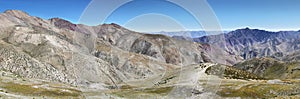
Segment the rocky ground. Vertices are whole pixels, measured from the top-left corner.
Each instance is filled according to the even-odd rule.
[[[295,79],[285,80],[281,80],[277,79],[273,80],[264,80],[246,79],[248,80],[238,79],[220,78],[214,75],[207,75],[207,68],[212,67],[217,65],[215,64],[210,64],[206,64],[196,65],[187,66],[183,68],[180,68],[174,71],[168,71],[163,75],[152,78],[145,80],[134,81],[128,82],[122,84],[118,84],[118,88],[113,87],[106,89],[92,89],[85,87],[71,86],[67,84],[60,83],[50,82],[44,80],[23,78],[19,76],[5,71],[1,71],[0,82],[1,87],[0,92],[0,98],[26,98],[30,99],[35,98],[37,99],[42,98],[82,98],[93,99],[97,98],[102,99],[116,99],[125,98],[130,99],[145,98],[149,99],[158,98],[163,98],[167,99],[172,98],[276,98],[300,98],[300,80]],[[160,81],[157,83],[148,83],[155,81],[155,79]]]

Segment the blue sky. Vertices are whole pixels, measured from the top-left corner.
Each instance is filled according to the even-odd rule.
[[[224,30],[230,30],[247,27],[263,29],[270,30],[296,30],[300,29],[300,0],[207,0],[207,1],[215,12],[216,15],[221,25]],[[156,27],[151,24],[159,23],[160,22],[153,22],[151,18],[167,18],[166,16],[172,19],[172,20],[168,21],[170,24],[164,23],[164,25],[170,25],[166,31],[172,31],[172,27],[178,27],[174,26],[171,26],[171,21],[175,21],[180,23],[181,25],[189,30],[201,30],[201,26],[197,23],[193,16],[185,10],[178,6],[161,0],[136,0],[121,7],[111,14],[105,22],[109,23],[113,22],[125,26],[134,26],[138,29],[143,27],[147,27],[152,26],[151,29],[147,30],[152,32],[162,30],[166,28],[159,25]],[[89,4],[91,0],[0,0],[0,11],[2,12],[9,9],[13,9],[22,10],[29,13],[34,16],[38,16],[47,19],[54,17],[58,17],[66,19],[72,22],[77,23],[82,13]],[[148,15],[148,17],[141,17],[135,19],[140,20],[143,18],[150,20],[149,23],[146,22],[142,24],[149,24],[151,25],[142,25],[141,21],[136,21],[132,18],[145,14],[152,14],[154,15],[163,14],[163,17],[155,16]],[[91,25],[95,25],[95,23],[85,23]],[[137,25],[131,25],[133,24],[139,24]]]
[[[73,22],[77,22],[77,21],[87,5],[89,4],[90,0],[0,0],[0,11],[3,12],[9,9],[22,10],[30,14],[31,15],[36,16],[47,19],[55,17],[58,17],[66,19]]]

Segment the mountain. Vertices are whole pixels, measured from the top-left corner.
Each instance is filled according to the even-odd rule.
[[[106,24],[95,26],[88,26],[80,24],[74,24],[65,20],[57,18],[46,20],[36,17],[31,16],[24,12],[16,10],[8,10],[0,15],[0,23],[4,23],[0,25],[0,36],[1,42],[0,44],[1,70],[9,71],[22,77],[42,79],[66,83],[78,86],[84,86],[93,88],[97,85],[115,86],[118,84],[134,80],[150,78],[169,70],[193,64],[197,64],[206,62],[227,63],[222,59],[226,56],[228,60],[234,61],[235,59],[230,57],[226,52],[215,51],[211,46],[188,41],[177,40],[167,36],[156,34],[144,34],[128,30],[116,24]],[[218,58],[216,54],[220,55]]]
[[[171,32],[167,32],[161,31],[163,32],[155,32],[152,34],[161,34],[171,37],[175,37],[173,36],[177,37],[175,36],[179,37],[180,36],[190,38],[194,38],[201,37],[207,35],[205,31],[185,31]]]
[[[0,14],[0,97],[7,98],[131,98],[138,98],[142,97],[153,98],[218,98],[234,96],[234,97],[257,98],[249,95],[237,96],[233,93],[225,93],[229,90],[235,91],[248,86],[252,86],[253,83],[259,83],[271,86],[263,88],[273,88],[272,84],[265,84],[263,80],[268,76],[261,76],[260,72],[252,72],[251,69],[243,69],[249,65],[232,65],[240,62],[244,62],[240,54],[236,54],[227,49],[223,48],[224,44],[218,40],[209,40],[205,38],[222,38],[222,35],[213,35],[195,39],[203,42],[199,43],[184,39],[179,40],[165,35],[157,34],[149,34],[141,33],[129,30],[117,24],[103,24],[95,26],[89,26],[82,24],[74,24],[66,20],[58,18],[54,18],[46,20],[38,17],[31,16],[27,13],[17,10],[9,10]],[[256,42],[252,44],[256,46],[263,44],[268,44],[273,45],[273,43],[263,43],[269,42],[271,38],[278,39],[276,43],[282,47],[292,47],[288,49],[279,50],[285,52],[290,52],[289,56],[278,54],[283,60],[292,61],[298,61],[297,44],[297,34],[281,32],[274,35],[268,32],[262,37],[258,37],[252,40]],[[278,85],[278,87],[296,87],[283,90],[283,91],[291,91],[289,96],[294,96],[294,89],[298,89],[298,81],[289,81],[289,85]],[[257,94],[262,98],[272,98],[274,94],[268,91],[252,93],[254,91],[242,90],[243,93]],[[249,31],[246,33],[252,33],[256,31],[263,32],[267,31],[246,29],[248,30],[238,30],[243,35],[244,31]],[[239,32],[228,33],[226,37],[232,37]],[[294,78],[298,75],[292,76],[279,76],[283,78]],[[248,42],[244,45],[240,39],[238,45],[243,45],[241,48],[245,47]],[[268,68],[274,66],[260,66],[259,67]],[[296,71],[297,68],[291,67],[292,71]],[[275,90],[275,92],[281,92],[282,90]],[[280,42],[285,42],[281,46]],[[289,38],[287,41],[283,38]],[[237,52],[242,50],[235,50]]]
[[[213,35],[214,34],[210,34],[208,33],[220,34],[224,33],[228,33],[228,31],[208,31],[210,32],[202,31],[184,31],[170,32],[166,32],[162,31],[160,32],[154,32],[151,34],[161,34],[171,37],[176,37],[191,38],[199,38],[205,36]]]
[[[270,58],[253,58],[255,59],[248,60],[244,62],[239,63],[234,65],[233,67],[235,67],[249,72],[268,79],[299,79],[300,75],[300,63],[298,62],[286,62],[280,61]]]
[[[300,46],[300,32],[296,31],[291,31],[271,32],[262,30],[245,28],[246,29],[241,29],[230,32],[226,34],[215,35],[211,36],[206,36],[194,39],[195,42],[205,43],[218,46],[225,50],[233,55],[237,55],[246,60],[254,58],[259,58],[268,56],[281,60],[290,53],[292,53],[299,52]],[[227,46],[219,46],[221,44],[225,44]],[[221,39],[223,38],[226,40],[218,40]]]

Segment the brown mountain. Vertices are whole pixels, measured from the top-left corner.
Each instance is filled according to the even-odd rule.
[[[1,41],[0,45],[1,69],[14,73],[23,77],[43,79],[67,83],[75,85],[85,86],[104,85],[115,85],[121,83],[139,79],[144,79],[156,76],[161,74],[167,70],[193,64],[197,64],[205,62],[214,62],[226,64],[226,61],[235,61],[234,57],[225,52],[217,51],[211,46],[188,41],[178,40],[162,35],[146,34],[135,32],[124,28],[116,24],[106,24],[95,26],[88,26],[80,24],[74,24],[65,20],[57,18],[46,20],[36,17],[31,16],[24,12],[15,10],[8,10],[0,15],[0,33]],[[222,60],[226,57],[227,60]]]

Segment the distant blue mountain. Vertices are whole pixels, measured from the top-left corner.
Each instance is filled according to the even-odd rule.
[[[247,59],[265,57],[274,57],[280,59],[281,59],[291,53],[293,53],[300,52],[300,31],[288,31],[272,32],[263,30],[246,28],[244,29],[240,29],[223,34],[203,36],[198,38],[193,38],[193,41],[196,42],[202,43],[219,46],[220,47],[225,50],[235,55],[241,56],[242,58]],[[225,40],[220,40],[220,39],[224,39]]]
[[[212,31],[208,32],[204,31],[181,31],[171,32],[167,32],[161,31],[163,32],[155,32],[152,34],[162,34],[167,36],[174,37],[178,38],[178,37],[182,36],[182,38],[197,38],[205,36],[211,35],[213,35],[209,33],[212,32],[217,34],[228,33],[225,31]]]

